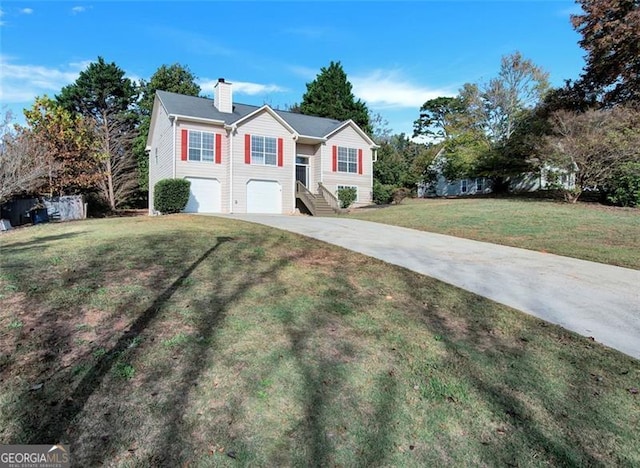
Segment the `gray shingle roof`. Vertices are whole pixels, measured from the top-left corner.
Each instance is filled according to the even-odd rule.
[[[227,124],[232,124],[237,121],[257,110],[259,106],[233,103],[233,113],[223,113],[217,110],[212,99],[184,95],[158,90],[157,95],[168,113],[191,117],[224,121]],[[279,110],[274,111],[291,126],[299,135],[322,138],[341,126],[344,122],[328,118],[305,115]]]

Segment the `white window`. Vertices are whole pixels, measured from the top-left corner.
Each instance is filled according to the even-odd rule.
[[[357,149],[354,148],[338,147],[337,157],[338,169],[339,172],[358,173],[358,155]]]
[[[466,193],[468,189],[467,179],[462,179],[461,182],[461,193]]]
[[[476,178],[476,191],[478,192],[482,192],[484,188],[483,183],[483,178]]]
[[[337,185],[336,192],[336,197],[338,197],[338,191],[342,189],[348,188],[352,188],[355,189],[356,195],[356,203],[359,199],[359,195],[358,186],[352,185]]]
[[[266,165],[277,166],[277,142],[275,138],[251,135],[251,164],[258,165]]]
[[[199,131],[193,130],[189,130],[188,141],[188,160],[193,161],[214,162],[214,144],[215,134],[213,133]]]

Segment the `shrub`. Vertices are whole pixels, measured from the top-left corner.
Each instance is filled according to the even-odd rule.
[[[345,209],[352,205],[356,201],[357,195],[357,189],[354,187],[344,187],[337,190],[337,196],[340,202],[341,209]]]
[[[402,187],[401,187],[394,190],[393,189],[392,196],[393,200],[395,204],[399,204],[406,198],[411,194],[410,190],[406,188]]]
[[[186,206],[189,199],[190,187],[190,181],[183,179],[163,179],[155,184],[154,189],[154,209],[164,214],[169,213],[176,213],[182,211]]]
[[[607,193],[607,200],[614,204],[621,206],[626,206],[631,207],[640,206],[640,163],[636,162],[629,162],[619,166],[613,173],[607,185],[606,191]]]
[[[381,184],[378,180],[374,180],[373,187],[373,200],[375,204],[382,205],[391,203],[392,199],[393,191],[396,188],[392,185]]]

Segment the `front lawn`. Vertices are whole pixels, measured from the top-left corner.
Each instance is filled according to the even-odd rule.
[[[582,203],[572,205],[559,202],[509,198],[505,199],[489,198],[461,198],[457,199],[410,199],[403,201],[401,205],[369,209],[355,210],[351,216],[361,219],[482,241],[540,251],[608,264],[640,269],[640,209],[606,207],[601,205]]]
[[[0,235],[0,444],[70,442],[74,466],[449,466],[640,465],[638,430],[640,426],[640,362],[577,335],[430,278],[309,239],[260,226],[219,218],[180,215],[154,218],[142,217],[41,225]]]

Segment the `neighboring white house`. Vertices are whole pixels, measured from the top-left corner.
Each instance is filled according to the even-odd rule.
[[[232,97],[232,84],[220,78],[216,86],[213,100],[162,91],[156,93],[147,143],[149,155],[149,212],[153,213],[154,184],[165,178],[185,178],[191,181],[191,194],[185,212],[220,213],[293,213],[297,207],[306,207],[313,214],[321,209],[321,204],[335,206],[335,193],[341,187],[355,187],[357,191],[356,207],[366,205],[372,202],[373,168],[377,146],[352,120],[342,121],[276,110],[267,105],[261,107],[234,103]]]
[[[571,189],[575,188],[576,178],[575,173],[559,168],[546,165],[541,168],[539,172],[531,172],[509,178],[509,190],[513,192],[530,192],[540,190],[544,190],[560,188],[565,189]]]
[[[485,177],[474,177],[451,180],[447,179],[443,174],[443,169],[446,162],[446,155],[443,147],[437,154],[426,171],[435,175],[434,180],[425,182],[419,183],[417,193],[418,197],[460,196],[486,194],[492,192],[491,180]]]
[[[423,182],[418,185],[418,197],[460,196],[487,194],[492,192],[492,180],[486,177],[474,177],[450,180],[443,176],[443,169],[446,162],[446,154],[442,148],[429,166],[427,171],[435,175],[432,181]],[[530,172],[508,178],[509,192],[530,192],[558,188],[571,189],[575,187],[575,174],[566,170],[544,165],[539,172]]]

